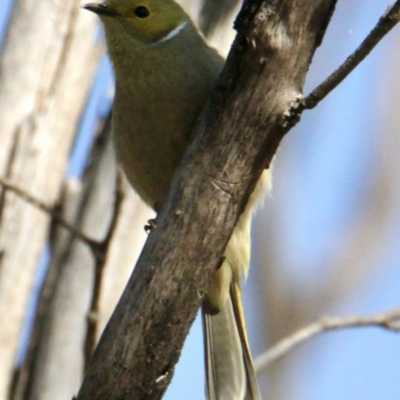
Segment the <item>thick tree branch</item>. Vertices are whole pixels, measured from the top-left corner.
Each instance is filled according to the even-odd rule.
[[[395,4],[389,8],[379,20],[375,27],[356,50],[347,58],[345,62],[320,85],[307,96],[304,101],[304,105],[306,109],[312,109],[344,80],[365,58],[375,47],[380,41],[400,20],[400,0],[397,0]]]
[[[237,35],[220,80],[196,129],[195,139],[175,177],[167,200],[157,220],[157,228],[152,230],[135,269],[120,301],[101,338],[77,398],[81,400],[120,399],[160,399],[170,380],[184,340],[194,319],[211,276],[221,257],[234,227],[261,173],[270,162],[281,140],[290,127],[298,121],[301,110],[301,93],[307,71],[315,50],[320,43],[337,0],[246,0],[236,23]]]
[[[377,314],[365,316],[335,317],[324,317],[308,325],[280,341],[271,348],[254,360],[254,365],[257,373],[261,373],[274,362],[285,356],[288,352],[292,350],[300,344],[323,332],[348,328],[373,327],[378,327],[396,332],[400,332],[400,307],[395,309]]]

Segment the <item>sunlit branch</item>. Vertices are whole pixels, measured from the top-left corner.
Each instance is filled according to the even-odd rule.
[[[258,374],[264,371],[269,365],[286,355],[298,345],[323,332],[348,328],[373,327],[378,327],[396,332],[400,332],[400,308],[396,308],[385,312],[366,316],[334,317],[324,317],[308,325],[280,341],[264,353],[257,357],[254,361],[255,368]]]

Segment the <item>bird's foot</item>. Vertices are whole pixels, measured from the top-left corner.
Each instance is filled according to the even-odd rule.
[[[155,229],[157,224],[156,221],[157,215],[156,218],[152,219],[149,219],[144,227],[145,232],[148,234],[153,230],[151,229]],[[158,214],[161,209],[162,205],[161,203],[157,202],[156,202],[153,207],[153,208],[157,214]]]
[[[148,234],[152,231],[152,229],[156,228],[156,219],[149,219],[144,227],[145,232]]]

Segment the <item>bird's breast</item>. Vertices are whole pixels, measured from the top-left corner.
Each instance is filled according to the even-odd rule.
[[[188,111],[167,94],[158,93],[147,93],[144,97],[132,92],[125,92],[117,88],[114,105],[113,116],[113,132],[117,158],[132,186],[146,203],[153,207],[155,203],[162,203],[167,193],[173,176],[187,147],[191,129],[195,121]]]

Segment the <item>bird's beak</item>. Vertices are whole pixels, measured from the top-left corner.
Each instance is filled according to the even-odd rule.
[[[88,10],[95,13],[95,14],[108,16],[113,17],[120,15],[117,11],[111,8],[106,4],[98,3],[89,3],[81,6],[81,8]]]

